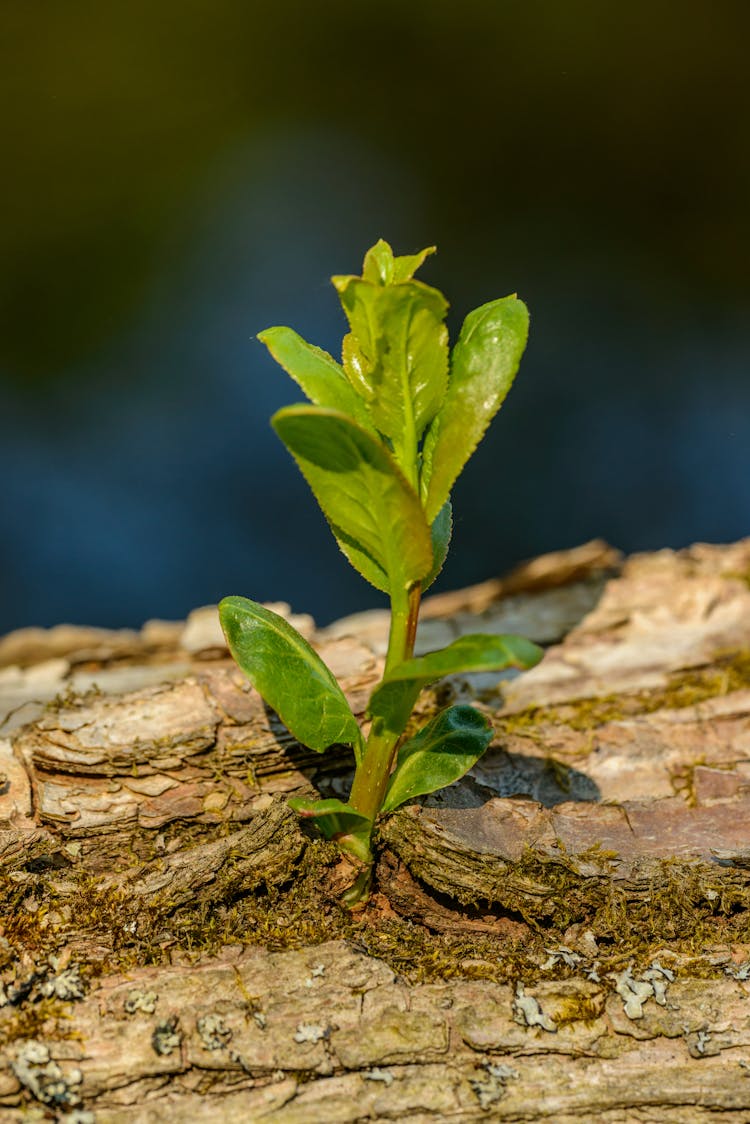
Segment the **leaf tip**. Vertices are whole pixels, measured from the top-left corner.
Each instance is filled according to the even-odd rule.
[[[544,657],[545,651],[542,647],[524,638],[525,644],[525,652],[523,653],[522,660],[519,664],[522,670],[528,670],[538,665]]]

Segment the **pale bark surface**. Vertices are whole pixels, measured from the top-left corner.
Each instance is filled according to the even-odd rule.
[[[71,628],[23,630],[0,641],[0,1120],[185,1121],[349,1122],[368,1119],[652,1122],[750,1119],[750,542],[620,559],[600,543],[538,559],[503,579],[427,601],[417,645],[425,651],[471,631],[519,631],[549,648],[542,664],[522,677],[460,676],[425,694],[424,713],[451,699],[471,700],[494,717],[494,747],[464,781],[382,823],[377,891],[367,909],[351,918],[336,902],[348,870],[302,832],[284,800],[292,792],[344,793],[351,773],[344,750],[320,756],[299,747],[227,659],[213,609],[197,610],[185,625],[153,621],[140,632]],[[387,616],[376,611],[319,631],[309,617],[294,617],[341,680],[355,711],[361,714],[385,653]]]

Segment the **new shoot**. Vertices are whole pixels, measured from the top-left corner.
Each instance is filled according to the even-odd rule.
[[[300,743],[322,754],[335,743],[352,747],[356,768],[348,801],[294,799],[289,802],[301,816],[313,818],[320,831],[363,864],[349,899],[366,895],[373,861],[372,838],[377,816],[457,781],[473,766],[492,741],[492,724],[471,705],[446,707],[409,738],[404,734],[422,688],[450,674],[532,668],[543,655],[537,646],[518,635],[466,635],[440,650],[413,656],[421,596],[439,574],[447,555],[452,525],[450,492],[513,383],[528,336],[528,311],[515,295],[492,301],[469,313],[451,352],[445,322],[448,305],[441,292],[413,278],[433,248],[398,258],[382,239],[365,255],[362,275],[332,278],[351,330],[343,339],[341,363],[285,326],[270,328],[258,336],[310,401],[278,410],[271,424],[296,461],[315,496],[345,557],[366,580],[390,597],[391,623],[383,677],[368,700],[366,736],[331,671],[308,643],[280,616],[244,597],[229,596],[220,603],[220,618],[232,655],[257,690]]]

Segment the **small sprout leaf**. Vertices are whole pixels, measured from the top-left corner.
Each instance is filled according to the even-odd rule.
[[[397,763],[386,793],[382,811],[389,812],[416,796],[428,794],[446,786],[461,778],[486,750],[492,738],[492,727],[486,718],[470,706],[454,706],[442,711],[413,737],[403,744],[398,753]]]
[[[433,566],[433,551],[430,533],[418,496],[405,478],[385,444],[340,412],[312,406],[291,406],[278,411],[272,419],[274,429],[292,454],[311,488],[343,552],[355,568],[372,584],[384,591],[407,587],[423,578]]]
[[[258,334],[258,339],[265,345],[272,356],[297,383],[312,402],[319,406],[339,410],[367,428],[372,428],[365,404],[349,383],[341,366],[325,351],[308,343],[289,327],[272,327]]]
[[[361,749],[361,737],[358,724],[341,689],[332,673],[303,637],[282,617],[254,601],[238,596],[229,596],[219,604],[220,619],[232,655],[252,684],[300,743],[320,753],[334,743],[353,745],[358,755]]]
[[[374,284],[385,285],[410,281],[428,256],[435,252],[436,247],[429,247],[413,255],[394,257],[391,246],[381,238],[365,255],[363,266],[362,278]],[[335,283],[343,279],[337,278]]]
[[[289,799],[289,805],[301,818],[314,819],[316,826],[326,838],[335,840],[339,846],[363,861],[371,860],[369,841],[373,823],[355,810],[352,806],[337,799],[314,800],[298,797]]]
[[[461,673],[499,671],[512,667],[526,669],[535,666],[543,656],[543,650],[525,638],[513,635],[469,634],[455,641],[443,649],[395,665],[372,694],[368,707],[368,713],[384,722],[387,728],[395,731],[403,729],[422,687],[446,676]]]
[[[436,252],[436,247],[432,246],[412,255],[399,256],[394,258],[394,262],[393,279],[394,283],[401,283],[412,279],[415,273],[422,265],[428,256]]]
[[[442,294],[423,283],[411,280],[393,284],[372,283],[362,277],[333,278],[352,331],[343,340],[343,366],[350,383],[368,404],[370,416],[378,430],[392,441],[396,457],[407,474],[415,463],[418,443],[426,427],[438,412],[445,396],[448,378],[448,336],[444,321],[448,306]]]
[[[492,419],[500,407],[515,377],[526,343],[528,332],[528,312],[525,305],[513,295],[481,306],[468,315],[452,353],[448,389],[441,407],[424,439],[421,489],[428,521],[433,520],[448,497],[455,481],[482,438]]]
[[[302,797],[292,797],[288,802],[290,807],[302,818],[313,819],[317,822],[321,820],[321,830],[330,837],[333,833],[326,830],[326,821],[329,828],[333,825],[334,819],[340,821],[341,826],[336,830],[349,829],[363,826],[370,823],[350,805],[335,798],[319,800],[312,800]]]

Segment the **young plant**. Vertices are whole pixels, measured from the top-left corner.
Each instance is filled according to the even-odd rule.
[[[397,257],[382,239],[366,253],[362,275],[332,278],[349,323],[341,364],[285,326],[267,329],[259,337],[312,403],[284,407],[272,417],[272,426],[293,456],[311,488],[344,555],[366,580],[391,598],[391,624],[383,677],[371,695],[366,714],[371,723],[365,736],[335,678],[317,653],[283,618],[249,599],[233,595],[220,602],[220,618],[232,655],[247,677],[300,743],[320,753],[337,743],[352,747],[357,767],[348,801],[294,799],[289,802],[304,817],[313,817],[321,832],[365,865],[352,897],[366,892],[372,860],[371,840],[377,816],[459,780],[486,750],[493,735],[489,721],[469,705],[447,707],[409,738],[403,735],[422,687],[451,674],[531,667],[542,657],[541,649],[522,637],[478,634],[464,636],[444,648],[415,658],[413,654],[421,596],[443,567],[452,531],[450,491],[511,386],[527,340],[528,312],[514,295],[487,303],[469,314],[450,355],[445,318],[449,306],[440,292],[413,278],[434,246],[414,255]]]

